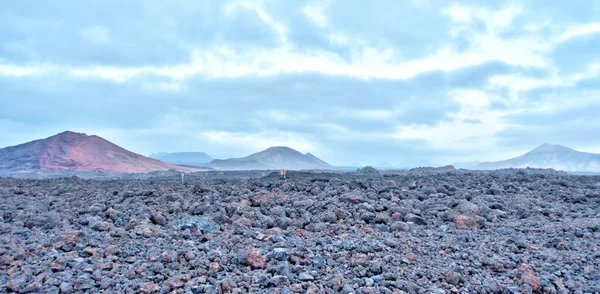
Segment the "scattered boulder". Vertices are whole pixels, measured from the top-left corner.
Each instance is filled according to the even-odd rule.
[[[249,249],[243,250],[238,254],[238,258],[241,264],[248,266],[249,266],[253,269],[261,269],[265,267],[266,263],[266,259],[262,255],[259,250],[253,247],[250,247]]]
[[[366,166],[362,168],[359,171],[360,174],[368,176],[379,176],[381,175],[379,171],[376,169],[370,166]]]
[[[473,217],[471,217],[463,215],[458,215],[454,217],[453,221],[457,229],[478,229],[480,225],[479,224]]]

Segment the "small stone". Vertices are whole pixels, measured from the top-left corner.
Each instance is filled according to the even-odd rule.
[[[218,272],[220,267],[219,263],[217,262],[211,262],[209,266],[209,272]]]
[[[459,215],[454,217],[453,221],[457,229],[475,229],[479,228],[479,224],[474,218],[467,216],[463,215]]]
[[[6,255],[2,257],[2,264],[8,266],[15,260],[12,256],[8,255]]]
[[[288,256],[287,249],[283,248],[274,248],[272,252],[269,255],[270,258],[273,258],[281,261],[286,260]]]
[[[278,287],[284,285],[288,283],[288,279],[286,276],[280,275],[276,275],[272,278],[270,279],[269,284],[275,287]]]
[[[290,285],[290,287],[289,287],[292,292],[297,293],[303,293],[304,291],[304,290],[301,284],[298,283]]]
[[[116,222],[118,220],[119,220],[122,214],[121,212],[112,208],[109,208],[106,212],[106,216],[110,219]]]
[[[195,258],[195,254],[191,251],[187,251],[184,255],[185,260],[189,262],[190,261],[194,259]]]
[[[168,288],[172,290],[182,288],[184,285],[185,284],[181,281],[176,279],[172,279],[168,281],[166,285]]]
[[[247,266],[251,266],[252,269],[261,269],[265,267],[266,261],[266,260],[262,255],[259,250],[253,247],[250,248],[242,251],[238,256],[239,260],[242,264]]]
[[[460,273],[453,271],[451,271],[446,274],[446,281],[450,284],[456,286],[458,286],[460,282],[462,277]]]
[[[150,218],[151,222],[157,225],[164,226],[167,224],[167,221],[163,214],[159,212],[152,212]]]
[[[22,291],[22,293],[38,293],[40,290],[41,286],[39,283],[35,282],[29,282]]]
[[[534,273],[530,266],[526,264],[522,265],[521,270],[523,271],[522,276],[521,278],[522,282],[531,287],[532,290],[535,291],[541,290],[540,280],[539,279]]]
[[[8,289],[14,292],[20,293],[25,286],[25,279],[21,278],[13,278],[8,281],[5,286]]]
[[[344,294],[348,294],[355,293],[355,291],[353,287],[351,285],[347,284],[342,288],[342,289],[341,293]]]
[[[102,265],[101,268],[104,271],[111,271],[113,268],[113,263],[106,263]]]
[[[139,291],[143,293],[154,293],[159,291],[159,287],[155,284],[151,282],[145,282],[147,283],[142,283],[140,286]]]
[[[74,289],[72,284],[67,282],[62,282],[59,287],[60,289],[60,293],[63,294],[68,294],[73,293]]]
[[[392,224],[390,228],[393,231],[409,231],[410,229],[409,225],[407,223],[398,221]]]
[[[120,248],[114,245],[111,245],[107,247],[106,248],[104,252],[105,257],[115,256],[119,256],[122,252]]]
[[[298,279],[302,281],[313,281],[314,279],[315,278],[311,275],[307,273],[303,272],[299,274]]]
[[[110,226],[111,225],[107,222],[103,221],[98,221],[91,224],[91,228],[96,231],[100,231],[101,232],[109,230]]]
[[[66,262],[63,260],[57,260],[51,264],[50,267],[50,268],[53,272],[57,272],[62,271],[66,268]]]
[[[411,222],[417,225],[427,225],[427,221],[422,217],[414,215],[409,215],[406,217],[406,221],[409,222]]]
[[[277,217],[274,222],[274,226],[280,228],[284,230],[286,229],[293,224],[293,220],[291,218],[285,217]]]

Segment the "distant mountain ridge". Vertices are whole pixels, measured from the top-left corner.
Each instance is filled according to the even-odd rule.
[[[118,173],[144,173],[156,171],[176,170],[183,171],[192,171],[189,169],[180,167],[134,153],[116,145],[96,135],[89,136],[85,134],[68,131],[50,137],[0,149],[0,172],[24,172],[49,170],[60,171],[76,171]]]
[[[246,170],[255,169],[259,170],[270,169],[288,169],[292,170],[313,169],[329,169],[333,167],[310,153],[303,154],[291,148],[281,147],[271,147],[267,149],[242,158],[219,159],[214,160],[207,164],[208,167],[219,169],[233,169]]]
[[[150,155],[149,157],[169,163],[173,164],[184,165],[190,165],[192,166],[203,165],[215,159],[203,152],[175,152],[173,153],[161,152],[159,153],[155,153]]]
[[[509,168],[524,168],[528,167],[535,168],[550,168],[558,170],[577,172],[600,172],[600,154],[581,152],[565,146],[549,144],[544,144],[521,156],[502,161],[492,162],[484,162],[474,167],[477,169],[487,170]]]

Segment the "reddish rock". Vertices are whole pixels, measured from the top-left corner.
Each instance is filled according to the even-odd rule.
[[[5,285],[6,288],[14,292],[20,293],[25,286],[25,280],[21,278],[15,278],[8,280],[8,281]]]
[[[114,221],[118,220],[121,216],[123,214],[119,211],[112,208],[109,208],[106,212],[106,216],[110,219]]]
[[[181,281],[177,279],[170,279],[166,284],[167,287],[172,290],[182,288],[184,285],[185,284]]]
[[[357,265],[366,265],[369,259],[367,255],[362,253],[358,253],[353,255],[350,261],[350,264],[354,266]]]
[[[474,218],[467,216],[463,215],[459,215],[454,217],[453,221],[457,229],[475,229],[479,228],[479,224]]]
[[[113,263],[106,263],[102,265],[101,269],[104,271],[111,271],[113,268]]]
[[[36,282],[30,282],[30,283],[26,285],[24,289],[21,291],[24,293],[34,293],[39,292],[41,287],[42,287],[41,284],[40,284]]]
[[[120,255],[122,251],[118,247],[114,245],[111,245],[106,248],[104,253],[105,257],[114,256],[118,256]]]
[[[233,221],[233,225],[240,228],[248,228],[252,226],[252,222],[250,219],[243,217],[241,217]]]
[[[141,283],[139,290],[142,293],[154,293],[159,291],[159,287],[155,284],[151,282]]]
[[[521,278],[522,282],[530,286],[533,291],[538,291],[542,289],[539,278],[536,276],[530,266],[524,263],[521,267],[522,273],[523,271]]]
[[[62,271],[66,268],[66,262],[63,260],[57,260],[50,265],[50,269],[55,272]]]
[[[173,259],[169,253],[165,251],[166,252],[162,252],[161,255],[163,263],[169,263],[173,261]]]
[[[61,246],[68,245],[73,246],[79,242],[80,242],[84,234],[80,231],[73,231],[71,232],[67,232],[60,234],[57,238],[57,243],[55,247],[58,248],[63,247]]]
[[[251,202],[253,206],[260,206],[260,204],[268,200],[276,198],[276,196],[272,193],[267,193],[269,192],[265,193],[260,193],[255,195],[251,198]]]
[[[195,254],[191,251],[187,251],[184,255],[185,260],[189,262],[190,261],[194,259],[195,258]]]
[[[209,266],[209,272],[217,272],[219,269],[220,268],[219,263],[215,262],[211,262]]]
[[[265,267],[266,261],[265,257],[263,257],[259,250],[253,247],[250,248],[246,250],[244,250],[240,253],[239,258],[240,262],[244,265],[251,266],[251,268],[256,269],[261,269]]]
[[[81,252],[80,256],[85,257],[87,257],[96,256],[97,254],[95,249],[91,247],[87,247]]]
[[[340,199],[342,200],[349,203],[354,204],[359,204],[364,202],[364,198],[361,194],[360,192],[351,192],[346,194]]]
[[[184,281],[182,282],[186,282],[190,280],[190,276],[186,274],[182,274],[178,276],[179,280]]]
[[[219,289],[219,293],[229,293],[232,291],[233,287],[233,286],[230,280],[226,279],[225,280],[219,281],[217,285],[217,289]]]
[[[243,199],[239,201],[237,205],[241,207],[250,207],[252,204],[251,200]]]
[[[7,266],[11,264],[15,259],[12,256],[8,255],[4,255],[2,258],[2,263],[3,265],[7,265]]]

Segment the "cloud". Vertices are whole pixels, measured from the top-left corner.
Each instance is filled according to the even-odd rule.
[[[600,140],[590,134],[597,126],[600,61],[597,56],[600,10],[599,4],[537,1],[450,1],[436,0],[402,1],[378,0],[368,2],[356,0],[298,1],[179,1],[167,4],[161,1],[81,1],[68,4],[59,0],[35,2],[24,0],[5,5],[0,12],[0,123],[2,146],[71,129],[95,133],[141,153],[164,151],[205,151],[217,157],[240,156],[273,145],[287,145],[318,155],[334,163],[402,163],[418,157],[443,164],[458,161],[502,159],[503,155],[517,153],[547,141],[583,148],[600,147]]]
[[[567,38],[563,40],[552,50],[551,55],[553,62],[560,70],[566,74],[576,72],[585,71],[590,64],[600,64],[600,56],[598,56],[596,48],[600,48],[600,24],[596,24],[593,30],[589,30],[588,26],[584,27],[580,30],[573,34],[569,34]]]

